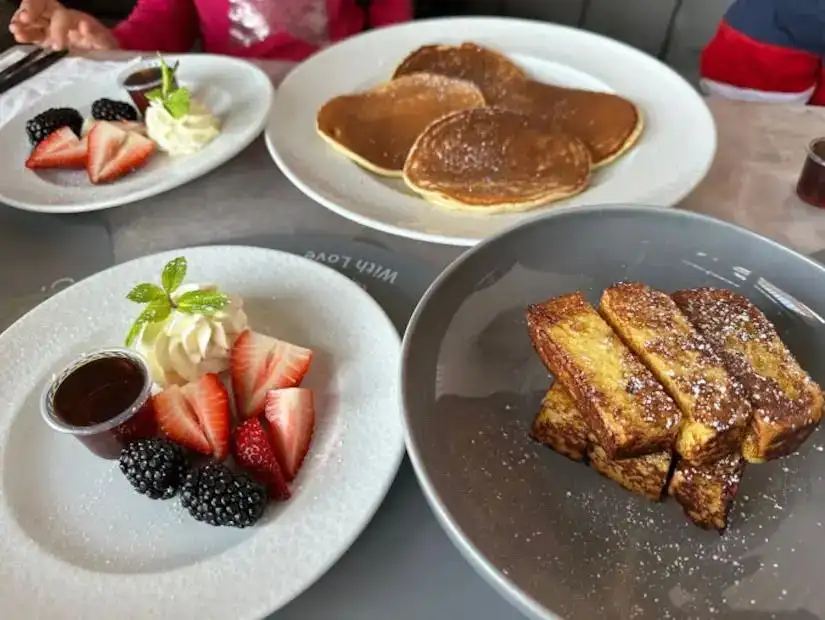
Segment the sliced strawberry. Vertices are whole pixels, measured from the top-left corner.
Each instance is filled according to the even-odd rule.
[[[155,145],[153,141],[138,133],[125,130],[116,124],[105,121],[98,121],[90,130],[88,136],[88,147],[87,170],[90,180],[96,184],[108,183],[118,179],[144,165],[155,150]]]
[[[181,388],[184,395],[196,417],[202,431],[211,447],[211,452],[216,460],[221,461],[227,457],[229,448],[229,439],[231,423],[231,416],[229,398],[227,391],[217,374],[207,373],[196,382],[187,384]]]
[[[97,183],[107,183],[118,179],[140,168],[146,164],[155,150],[155,143],[150,139],[138,133],[129,132],[124,143],[113,160],[104,167],[98,178]]]
[[[143,135],[147,135],[146,125],[142,122],[121,120],[115,121],[103,121],[91,119],[88,119],[84,124],[82,128],[82,135],[87,136],[96,125],[102,122],[104,122],[112,125],[127,132],[134,132]]]
[[[105,166],[113,161],[128,137],[127,132],[108,122],[98,121],[91,128],[88,134],[88,156],[86,165],[89,178],[94,183],[99,183]]]
[[[149,159],[155,150],[155,143],[148,138],[137,133],[130,132],[112,160],[106,163],[93,182],[99,184],[112,182],[142,167]]]
[[[258,417],[254,417],[247,420],[236,429],[232,438],[232,453],[237,465],[247,471],[257,480],[268,487],[271,498],[279,500],[288,500],[291,494],[285,478],[279,465],[266,430]]]
[[[146,125],[144,123],[137,121],[132,121],[120,120],[118,121],[112,121],[115,125],[124,130],[128,132],[132,132],[140,134],[145,136],[147,133]]]
[[[83,123],[81,130],[81,136],[85,138],[99,121],[92,119],[86,119]]]
[[[266,392],[265,417],[269,423],[275,454],[288,481],[294,480],[309,449],[313,434],[315,422],[314,398],[311,390],[304,388],[287,388]]]
[[[291,387],[299,385],[308,370],[313,355],[312,351],[247,329],[240,334],[236,340],[231,353],[230,364],[231,377],[237,412],[241,420],[258,415],[263,412],[267,390]]]
[[[25,163],[26,167],[30,169],[71,168],[81,169],[85,166],[87,157],[87,148],[85,142],[80,140],[69,127],[64,127],[55,131],[39,143],[33,150]]]
[[[237,415],[241,420],[258,415],[263,411],[263,403],[253,404],[253,397],[256,391],[256,386],[262,384],[265,376],[269,348],[268,343],[263,337],[250,330],[245,330],[236,339],[230,355],[230,372]]]
[[[178,444],[203,454],[212,454],[213,450],[206,436],[198,423],[198,419],[183,391],[179,386],[173,385],[153,397],[153,403],[157,418],[158,425],[165,435]]]

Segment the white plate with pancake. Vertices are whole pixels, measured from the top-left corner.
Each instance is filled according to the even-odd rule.
[[[572,28],[530,21],[494,18],[461,18],[416,22],[380,29],[335,45],[306,61],[289,74],[277,91],[266,133],[267,146],[279,167],[301,191],[329,209],[360,224],[390,233],[430,242],[470,246],[548,208],[579,205],[631,203],[672,206],[681,200],[705,177],[716,151],[716,129],[712,116],[699,94],[678,74],[645,53],[608,38]],[[319,108],[334,97],[368,90],[389,80],[398,64],[419,47],[435,44],[457,45],[469,41],[499,52],[523,69],[532,80],[566,87],[613,93],[635,103],[645,127],[636,145],[615,162],[594,172],[588,189],[579,195],[528,211],[479,214],[436,206],[411,190],[402,179],[373,174],[346,157],[318,135],[315,122]]]

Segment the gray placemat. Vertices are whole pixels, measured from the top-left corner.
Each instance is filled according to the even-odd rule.
[[[257,246],[285,251],[312,259],[336,270],[358,283],[379,303],[402,335],[417,304],[438,273],[433,267],[415,258],[389,251],[374,242],[334,235],[298,234],[294,235],[264,235],[235,239],[225,244]]]

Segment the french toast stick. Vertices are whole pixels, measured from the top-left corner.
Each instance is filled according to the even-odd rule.
[[[780,338],[776,330],[767,317],[745,297],[729,290],[707,287],[681,291],[673,294],[672,298],[691,323],[707,340],[724,362],[729,372],[742,383],[753,408],[753,413],[742,444],[742,454],[748,462],[759,463],[786,456],[796,451],[822,420],[823,397],[821,389],[800,366]]]
[[[655,501],[659,501],[666,486],[672,458],[671,451],[664,451],[639,457],[618,460],[610,459],[604,451],[594,443],[587,423],[569,395],[559,382],[555,382],[543,400],[541,408],[533,424],[531,435],[535,440],[548,446],[557,452],[575,461],[583,461],[588,455],[594,468],[606,477],[612,479],[626,489]]]
[[[751,414],[751,408],[741,384],[729,375],[723,362],[700,333],[695,330],[670,296],[640,283],[626,282],[611,286],[602,293],[599,311],[630,349],[640,357],[681,408],[682,421],[675,446],[682,458],[693,464],[707,464],[738,451]]]
[[[728,455],[717,461],[708,465],[693,465],[682,459],[677,465],[668,487],[668,494],[678,501],[691,521],[699,527],[716,530],[722,533],[727,528],[730,509],[738,491],[745,463],[739,453]]]
[[[594,469],[606,477],[616,482],[627,490],[644,496],[653,501],[660,501],[666,489],[673,457],[671,451],[663,451],[638,457],[625,459],[610,459],[601,447],[595,444],[591,444],[588,450],[588,456]]]
[[[670,449],[677,435],[681,415],[679,409],[650,372],[623,343],[579,291],[529,306],[526,313],[528,329],[536,351],[547,367],[567,390],[577,407],[583,414],[597,443],[611,459],[635,457]]]
[[[582,462],[586,459],[590,433],[590,429],[581,413],[560,383],[556,381],[543,399],[540,410],[533,422],[530,435],[535,440],[574,461]]]

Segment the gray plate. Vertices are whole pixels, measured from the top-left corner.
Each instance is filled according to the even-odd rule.
[[[825,450],[825,431],[817,431],[797,456],[747,469],[726,535],[720,537],[689,524],[676,503],[654,504],[634,496],[581,465],[574,464],[529,440],[526,433],[551,380],[531,348],[522,313],[527,304],[579,289],[596,303],[603,288],[620,279],[638,280],[667,291],[703,285],[730,287],[745,294],[768,315],[801,363],[819,383],[825,383],[825,321],[817,312],[825,313],[825,269],[794,252],[740,228],[688,212],[642,207],[610,207],[558,210],[474,247],[437,279],[417,309],[404,341],[402,384],[409,453],[430,502],[451,538],[480,573],[529,616],[545,619],[714,618],[798,620],[825,617]]]

